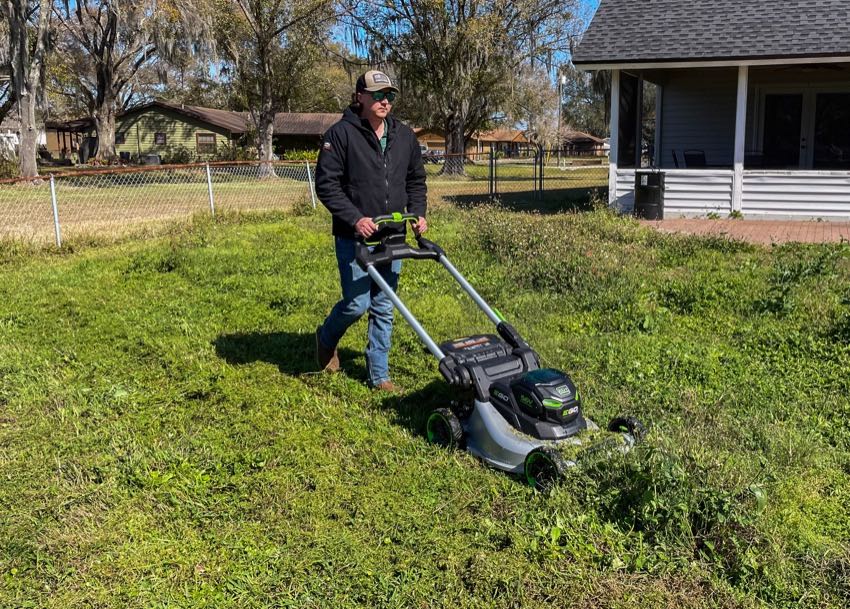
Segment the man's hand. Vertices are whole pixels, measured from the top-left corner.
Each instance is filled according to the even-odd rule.
[[[420,235],[425,233],[428,229],[427,222],[425,218],[420,216],[417,222],[412,225],[412,227],[416,235]]]
[[[354,229],[357,236],[365,238],[369,238],[379,229],[370,217],[364,217],[356,222]]]

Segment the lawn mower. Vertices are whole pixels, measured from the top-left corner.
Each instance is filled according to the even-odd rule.
[[[617,416],[608,423],[606,434],[583,413],[579,391],[570,377],[559,370],[541,366],[540,357],[511,325],[479,295],[449,260],[441,247],[419,235],[416,248],[406,242],[405,223],[419,220],[415,215],[395,213],[372,218],[380,229],[371,239],[358,242],[356,253],[358,263],[389,298],[439,363],[439,371],[445,379],[464,398],[451,401],[451,406],[434,409],[426,420],[426,436],[429,442],[448,447],[463,448],[493,467],[525,478],[531,486],[541,489],[549,487],[586,457],[628,452],[646,433],[644,426],[633,416]],[[496,334],[472,335],[436,344],[375,268],[401,259],[432,260],[441,263],[496,327]]]

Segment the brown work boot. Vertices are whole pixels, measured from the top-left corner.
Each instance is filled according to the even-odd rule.
[[[324,345],[320,338],[320,330],[321,326],[318,326],[315,335],[316,343],[316,357],[319,368],[324,371],[337,372],[340,368],[340,364],[336,347],[332,349]]]
[[[391,381],[387,380],[380,383],[373,388],[379,391],[390,393],[403,393],[403,388],[396,384]]]

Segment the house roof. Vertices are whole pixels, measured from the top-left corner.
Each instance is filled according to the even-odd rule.
[[[122,116],[140,113],[152,108],[158,108],[172,111],[190,118],[211,124],[234,133],[243,133],[247,130],[248,122],[247,113],[224,110],[159,101],[154,101],[123,112]]]
[[[527,143],[528,140],[522,131],[505,129],[496,129],[494,130],[478,132],[473,134],[472,138],[487,142],[512,142]]]
[[[585,67],[601,64],[796,58],[813,58],[850,56],[850,4],[845,0],[709,0],[602,0],[598,10],[573,56],[573,63]]]
[[[45,128],[60,131],[75,133],[84,133],[93,130],[95,127],[95,122],[93,118],[88,117],[66,121],[45,121]]]
[[[566,143],[591,142],[595,144],[600,144],[605,143],[603,139],[581,131],[568,129],[562,132],[562,140]]]
[[[234,134],[245,133],[253,123],[249,113],[172,103],[160,101],[155,101],[130,110],[123,114],[130,114],[139,113],[151,108],[159,108],[169,110],[197,120],[205,122],[229,131]],[[274,122],[274,135],[321,135],[332,125],[340,119],[341,113],[277,113]]]
[[[275,117],[274,126],[274,133],[281,135],[306,135],[323,134],[334,124],[340,120],[341,113],[277,113]]]

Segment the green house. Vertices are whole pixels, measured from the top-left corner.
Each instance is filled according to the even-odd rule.
[[[250,113],[155,101],[122,113],[116,120],[116,152],[127,161],[149,159],[156,156],[163,163],[177,163],[211,159],[228,146],[247,146],[248,134],[254,128]],[[318,149],[323,133],[341,117],[336,113],[277,113],[274,123],[274,152],[282,157],[289,150]]]
[[[123,159],[144,159],[155,155],[163,162],[189,162],[213,158],[224,147],[242,143],[248,128],[248,115],[244,113],[155,101],[122,113],[116,121],[116,151]]]

